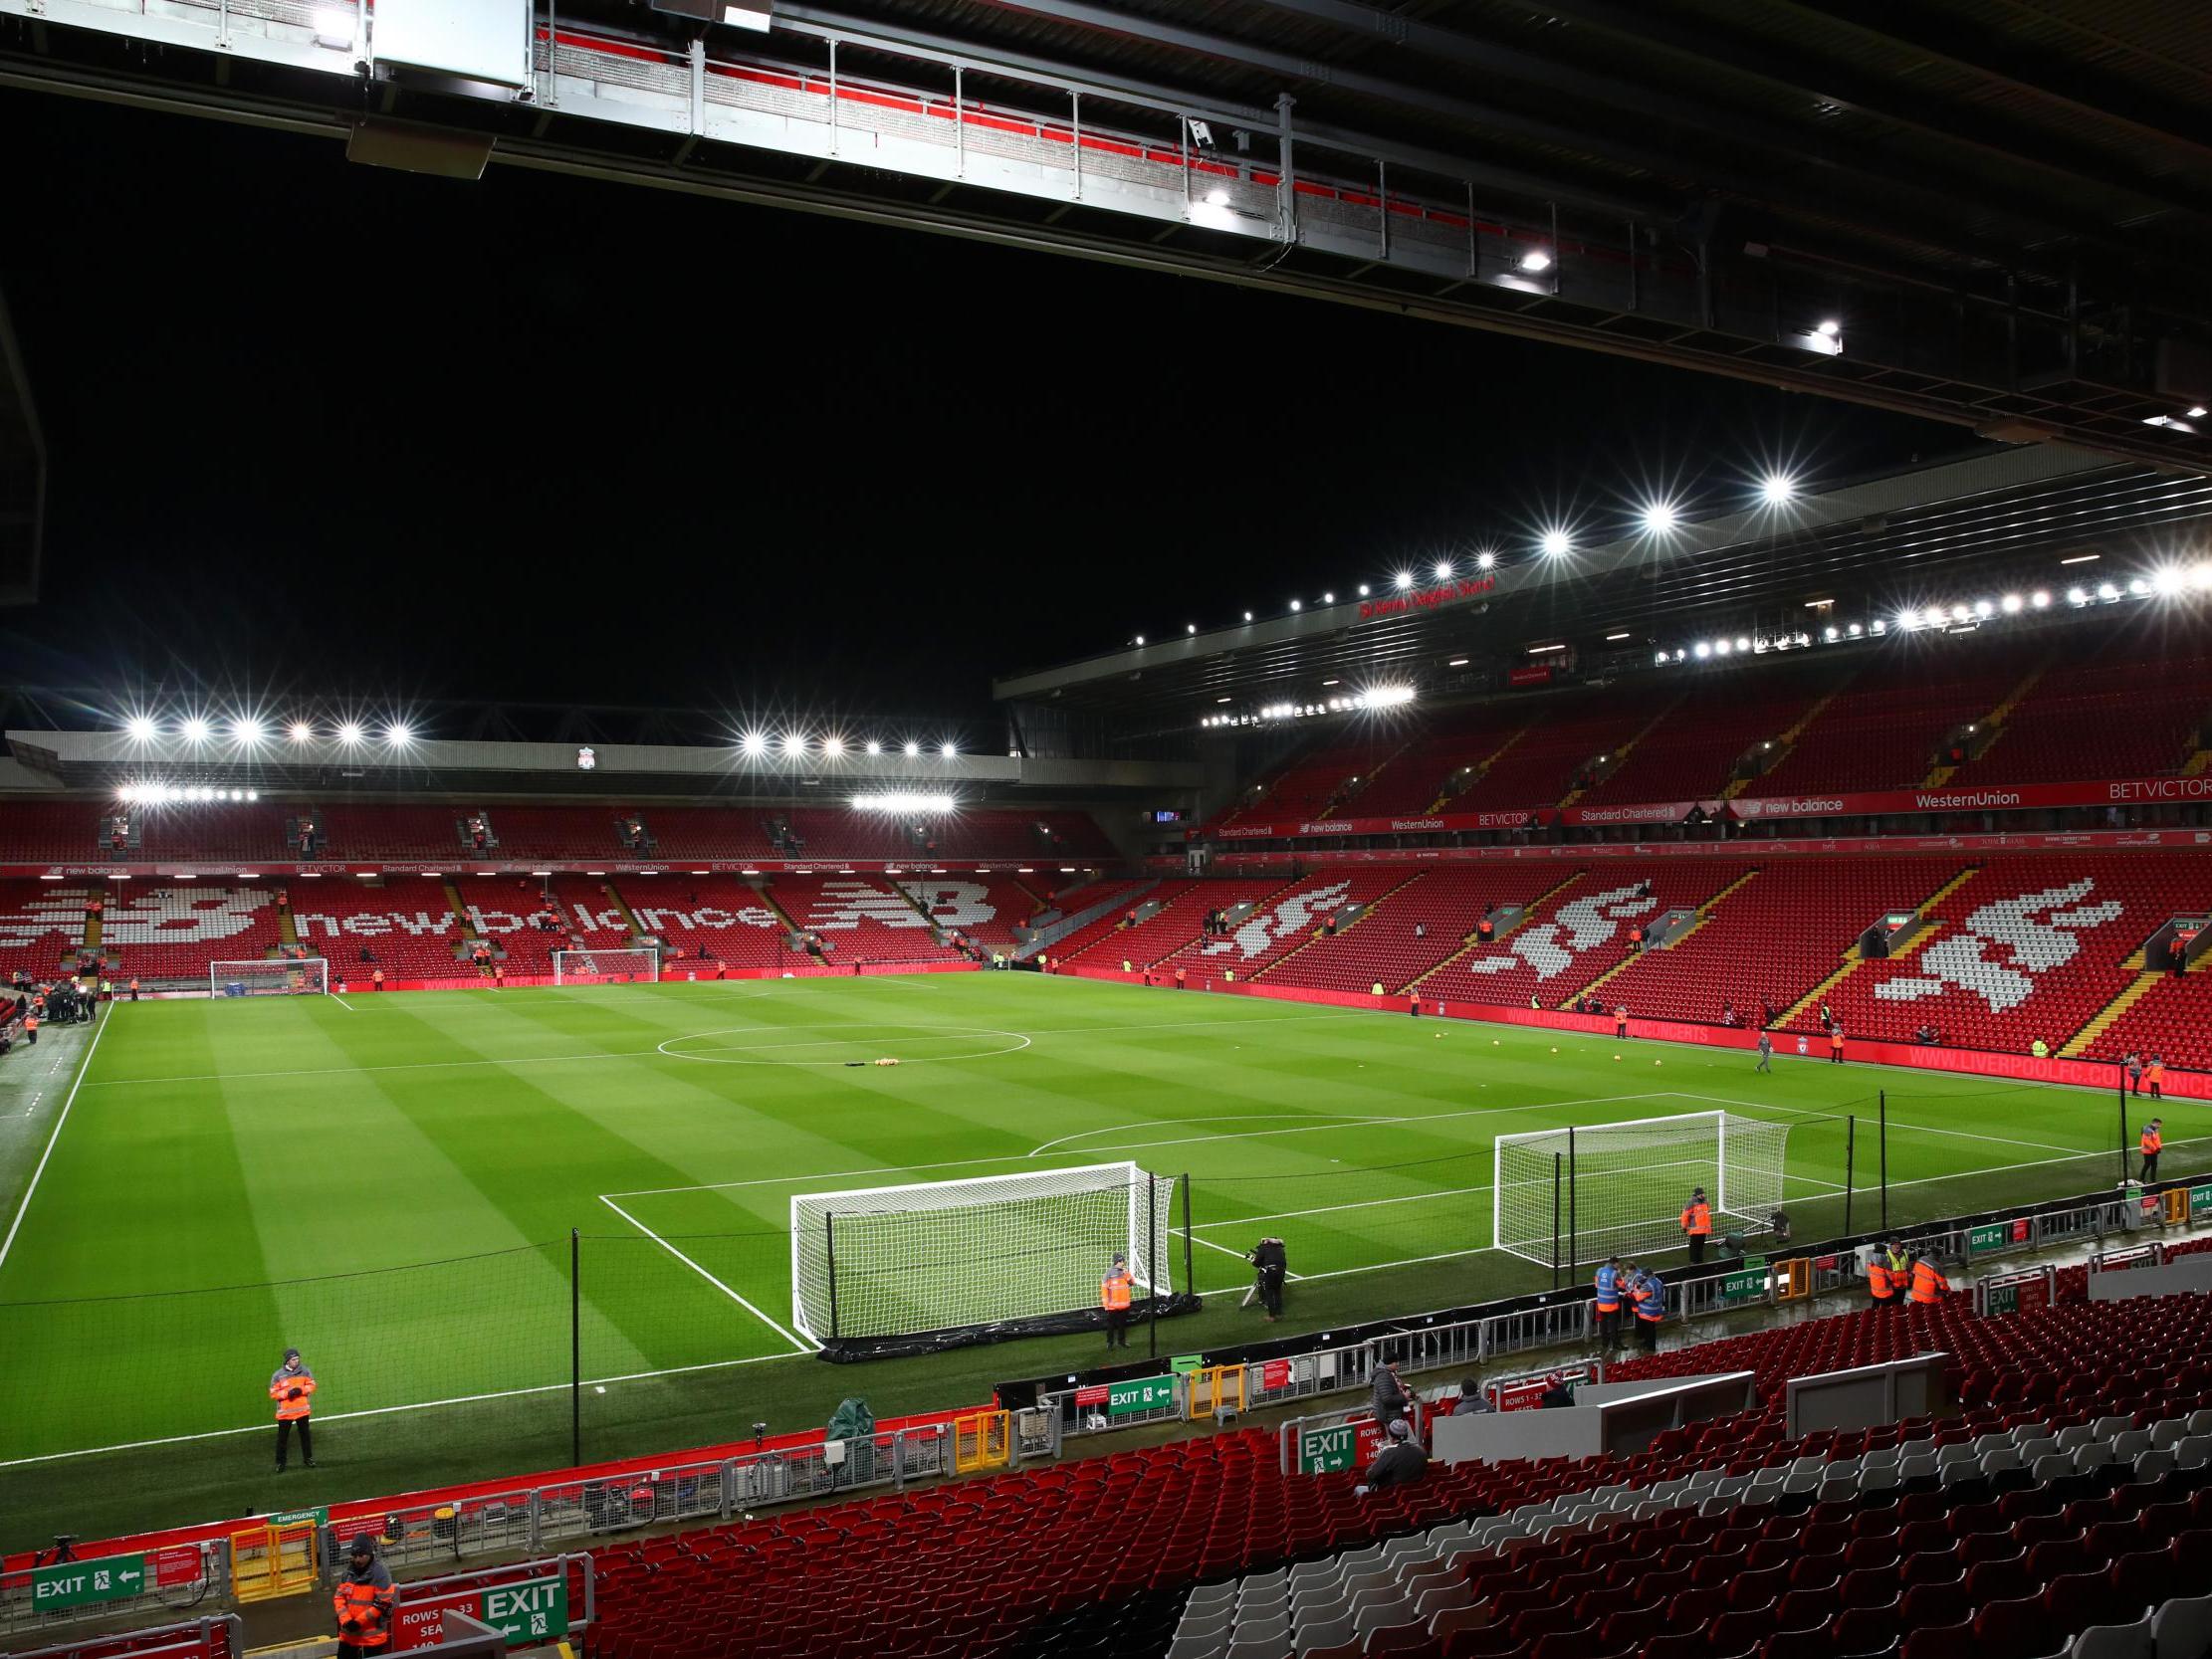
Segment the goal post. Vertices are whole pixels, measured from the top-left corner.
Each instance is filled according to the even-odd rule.
[[[209,993],[211,997],[281,995],[327,994],[329,990],[328,962],[322,957],[301,958],[264,958],[209,961]]]
[[[657,980],[659,973],[659,952],[656,946],[604,949],[557,949],[553,954],[553,976],[556,984],[594,984]]]
[[[1680,1246],[1679,1214],[1693,1188],[1703,1187],[1716,1223],[1732,1222],[1745,1231],[1764,1228],[1782,1201],[1789,1125],[1722,1110],[1499,1136],[1494,1150],[1493,1246],[1545,1266],[1559,1267],[1612,1255],[1667,1250]]]
[[[1125,1257],[1136,1285],[1134,1311],[1172,1313],[1194,1304],[1177,1287],[1187,1270],[1176,1261],[1176,1234],[1186,1229],[1181,1181],[1124,1161],[1056,1170],[791,1195],[792,1326],[834,1359],[884,1357],[1037,1333],[1083,1329],[1098,1317],[1100,1284],[1117,1253]]]

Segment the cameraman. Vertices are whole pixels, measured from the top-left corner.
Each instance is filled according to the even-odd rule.
[[[1283,1306],[1283,1288],[1287,1273],[1287,1254],[1284,1242],[1279,1238],[1270,1236],[1261,1239],[1247,1257],[1255,1268],[1256,1289],[1264,1307],[1266,1320],[1271,1324],[1280,1318]]]

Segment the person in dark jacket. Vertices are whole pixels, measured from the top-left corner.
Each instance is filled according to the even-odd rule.
[[[1373,1380],[1371,1400],[1374,1419],[1388,1431],[1391,1424],[1405,1418],[1411,1408],[1411,1395],[1398,1374],[1398,1360],[1388,1358],[1377,1368]]]
[[[346,1569],[333,1590],[333,1607],[336,1615],[339,1659],[352,1655],[384,1654],[389,1651],[397,1595],[389,1569],[377,1555],[374,1540],[366,1533],[356,1536],[349,1547]]]
[[[1374,1490],[1418,1484],[1426,1479],[1429,1462],[1428,1454],[1414,1437],[1409,1423],[1401,1417],[1392,1421],[1387,1430],[1388,1443],[1369,1467],[1364,1482],[1355,1487],[1355,1496],[1364,1496]]]
[[[1285,1243],[1279,1238],[1269,1236],[1261,1239],[1248,1257],[1255,1269],[1256,1289],[1265,1310],[1265,1319],[1270,1323],[1278,1321],[1283,1309],[1283,1288],[1287,1273],[1287,1255]]]

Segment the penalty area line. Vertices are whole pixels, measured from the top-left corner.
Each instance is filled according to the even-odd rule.
[[[794,1353],[809,1354],[817,1350],[814,1347],[803,1342],[754,1304],[641,1222],[603,1193],[598,1199],[646,1237],[774,1331],[789,1345]]]
[[[148,1439],[0,1461],[0,1468],[17,1468],[88,1457],[267,1432],[271,1424],[266,1423]],[[341,1412],[316,1413],[313,1420],[323,1422],[347,1421],[569,1390],[571,1383],[561,1382],[456,1396],[435,1400]],[[793,1355],[777,1353],[583,1379],[580,1386],[599,1387],[788,1359]]]

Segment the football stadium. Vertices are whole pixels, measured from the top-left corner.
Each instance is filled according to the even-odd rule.
[[[0,108],[39,170],[0,287],[0,1654],[27,1659],[312,1659],[424,1651],[553,1659],[2201,1659],[2212,1652],[2212,324],[2200,272],[2212,250],[2212,17],[2079,0],[1616,5],[1595,0],[868,0],[0,3]]]

